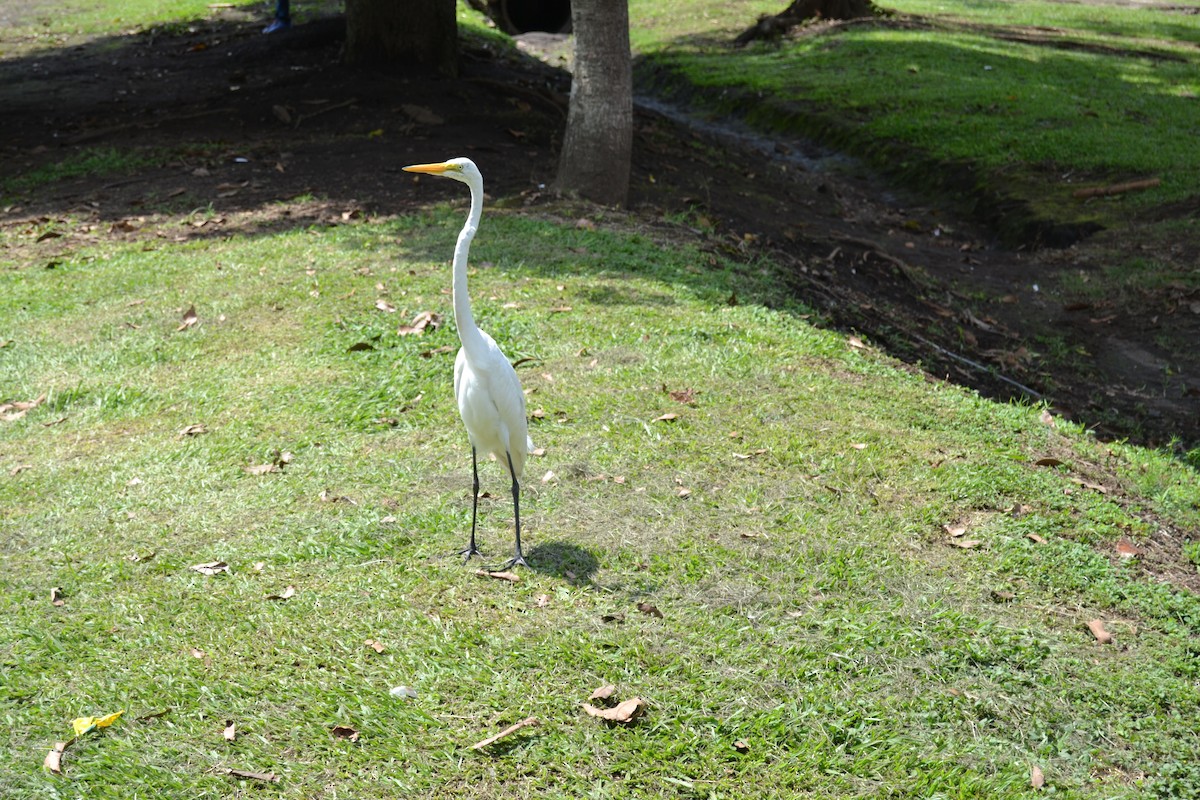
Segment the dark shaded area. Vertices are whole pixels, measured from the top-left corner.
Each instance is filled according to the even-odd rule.
[[[490,196],[514,207],[547,201],[565,119],[569,76],[528,57],[472,40],[465,41],[458,80],[409,70],[349,69],[339,59],[345,24],[336,18],[314,20],[284,35],[260,36],[261,22],[214,18],[210,22],[168,26],[0,62],[0,224],[15,234],[0,253],[6,268],[42,269],[64,259],[72,248],[107,238],[158,243],[207,236],[250,235],[298,226],[352,224],[364,215],[406,214],[436,199],[461,199],[457,186],[431,180],[417,191],[402,165],[467,154],[481,166]],[[1004,247],[986,222],[906,196],[865,168],[798,139],[729,138],[720,126],[679,120],[669,107],[643,103],[636,113],[631,204],[643,225],[685,215],[703,249],[748,263],[766,253],[787,267],[789,291],[833,325],[862,332],[891,353],[929,372],[999,398],[1049,398],[1059,412],[1095,426],[1098,434],[1162,446],[1176,440],[1200,444],[1200,351],[1172,343],[1200,341],[1200,315],[1188,310],[1200,297],[1185,283],[1115,304],[1048,293],[1056,276],[1099,270],[1096,252]],[[99,158],[100,166],[36,184],[23,176]],[[1196,255],[1165,241],[1147,255],[1185,264]],[[702,269],[682,280],[706,281]]]
[[[469,0],[470,5],[488,16],[500,30],[512,35],[533,32],[565,33],[572,29],[571,5],[570,0]]]
[[[599,567],[599,561],[594,553],[569,542],[557,541],[550,541],[535,546],[526,556],[531,568],[536,572],[551,575],[576,585],[589,585]]]

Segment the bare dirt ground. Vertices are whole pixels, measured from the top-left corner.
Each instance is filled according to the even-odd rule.
[[[478,43],[465,48],[458,80],[417,73],[351,70],[338,62],[344,26],[337,18],[312,20],[283,35],[261,36],[262,21],[235,10],[217,11],[209,22],[157,29],[0,60],[0,180],[16,187],[0,207],[0,269],[53,268],[73,248],[107,238],[156,241],[265,232],[313,224],[345,224],[362,216],[406,213],[438,196],[454,197],[453,186],[414,188],[402,165],[467,154],[481,164],[491,197],[518,197],[528,206],[554,201],[549,192],[565,115],[569,76],[532,58],[501,57]],[[1062,275],[1082,279],[1129,253],[1153,257],[1184,273],[1195,269],[1198,255],[1188,242],[1138,242],[1100,234],[1067,250],[1004,249],[986,229],[890,188],[865,171],[802,142],[736,141],[717,131],[681,122],[663,109],[642,105],[637,114],[631,207],[643,224],[656,225],[684,210],[702,246],[742,259],[768,254],[789,266],[792,291],[835,326],[857,330],[937,379],[949,379],[998,397],[1046,398],[1059,413],[1092,425],[1098,434],[1152,445],[1200,442],[1200,294],[1182,279],[1117,301],[1073,297],[1055,290]],[[14,180],[83,153],[144,157],[144,165],[120,174],[82,174],[24,188]]]

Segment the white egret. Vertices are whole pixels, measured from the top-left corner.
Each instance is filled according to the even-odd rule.
[[[467,558],[480,553],[476,546],[476,525],[479,485],[477,451],[492,453],[510,472],[515,525],[515,556],[503,566],[528,565],[522,553],[519,504],[520,480],[526,459],[533,446],[528,434],[525,399],[519,379],[512,365],[491,336],[477,327],[472,315],[467,288],[467,264],[469,248],[481,218],[483,199],[483,178],[476,165],[468,158],[456,158],[440,163],[405,166],[406,171],[447,177],[467,184],[471,193],[470,213],[458,237],[453,260],[453,309],[461,347],[456,358],[454,372],[454,389],[461,418],[467,430],[472,449],[473,495],[471,536],[468,546],[459,552]]]

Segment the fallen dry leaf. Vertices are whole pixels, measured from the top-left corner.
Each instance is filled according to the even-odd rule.
[[[1030,784],[1033,789],[1042,789],[1045,783],[1045,779],[1042,769],[1037,765],[1032,765],[1030,769]]]
[[[645,614],[656,617],[660,619],[664,617],[663,613],[654,605],[647,602],[642,602],[637,605],[638,610]]]
[[[51,587],[50,594],[51,602],[53,606],[60,607],[65,605],[64,595],[60,587]]]
[[[1064,465],[1064,462],[1059,459],[1052,457],[1046,457],[1036,460],[1034,463],[1039,466],[1056,467]]]
[[[1131,559],[1141,555],[1142,551],[1138,548],[1127,538],[1123,538],[1116,544],[1116,551],[1122,559]]]
[[[223,737],[226,741],[233,742],[236,738],[236,723],[232,720],[227,720],[225,727],[223,730]]]
[[[383,299],[377,299],[375,302],[375,308],[378,310],[389,313],[394,313],[398,310],[394,305]]]
[[[557,480],[557,477],[552,470],[546,472],[541,479],[541,482],[544,484]]]
[[[177,332],[185,330],[196,325],[199,321],[194,305],[192,305],[183,314],[181,323],[176,330]]]
[[[223,561],[214,561],[193,565],[188,568],[207,576],[212,576],[224,572],[229,572],[229,567],[227,563]]]
[[[536,607],[541,608],[547,607],[550,603],[551,599],[548,595],[544,594],[539,594],[536,599]]]
[[[34,465],[28,464],[19,464],[9,470],[9,476],[15,476],[25,471],[32,469]]]
[[[667,394],[674,400],[683,404],[691,405],[695,403],[696,393],[692,388],[687,388],[677,391],[671,391]]]
[[[1040,421],[1051,427],[1055,427],[1056,424],[1053,416],[1048,409],[1044,409],[1040,415]]]
[[[43,767],[53,773],[57,774],[61,774],[62,770],[61,762],[63,754],[68,746],[74,742],[74,739],[66,742],[56,742],[52,750],[48,752],[44,760]]]
[[[331,730],[332,735],[336,738],[346,739],[352,742],[357,742],[360,734],[357,730],[352,727],[343,725],[336,725]]]
[[[435,329],[441,325],[442,319],[441,315],[431,311],[422,311],[417,314],[409,325],[402,326],[397,330],[397,334],[402,336],[407,335],[420,335],[424,333],[427,328]]]
[[[159,710],[150,712],[135,719],[138,721],[144,721],[155,718],[161,717],[170,713],[172,709],[168,708],[166,708]]]
[[[616,685],[608,684],[595,689],[588,697],[589,700],[608,700],[616,690]]]
[[[668,412],[654,419],[655,422],[662,421],[669,422],[673,421],[679,417],[679,414],[672,412]]]
[[[943,529],[953,538],[961,537],[966,533],[967,529],[966,525],[959,523],[947,524],[943,525]]]
[[[179,431],[178,435],[182,437],[185,436],[194,436],[207,433],[207,429],[205,425],[200,423],[189,425]]]
[[[261,475],[278,472],[282,471],[278,464],[274,463],[266,464],[242,467],[245,472],[252,475]]]
[[[1015,595],[1013,592],[1002,590],[993,590],[990,592],[992,601],[1004,603],[1015,601]]]
[[[379,641],[371,639],[365,640],[365,645],[373,649],[377,653],[382,654],[385,650],[385,646]]]
[[[526,727],[534,727],[540,724],[539,720],[534,717],[529,717],[506,728],[498,733],[484,739],[471,746],[471,749],[481,749]]]
[[[955,546],[962,549],[972,549],[978,547],[983,543],[979,540],[969,539],[955,539],[950,542]]]
[[[1072,478],[1073,481],[1082,487],[1103,494],[1107,494],[1109,490],[1106,486],[1083,479],[1079,478]]]
[[[519,582],[521,577],[510,571],[488,571],[483,569],[475,570],[475,575],[482,577],[486,577],[513,582]]]
[[[229,769],[227,774],[231,776],[267,782],[278,783],[279,777],[272,773],[265,773],[235,769]]]
[[[0,413],[6,413],[11,411],[24,412],[35,408],[45,402],[47,398],[47,394],[43,393],[32,401],[18,401],[0,404]]]
[[[737,752],[741,753],[745,753],[749,751],[750,747],[748,743],[744,740],[740,739],[733,743],[733,747]]]
[[[265,595],[264,599],[269,600],[286,600],[292,597],[296,594],[296,587],[289,584],[281,594],[272,593],[272,594]]]
[[[848,345],[853,348],[860,349],[865,349],[866,345],[864,343],[859,337],[855,336],[850,336],[847,340]]]
[[[588,703],[583,703],[582,708],[588,715],[616,723],[627,724],[634,720],[641,712],[646,703],[642,698],[635,697],[624,701],[611,708],[598,708]]]
[[[333,495],[327,490],[322,490],[318,497],[319,501],[332,503],[341,502],[349,503],[351,505],[358,505],[357,501],[349,497],[340,495]]]
[[[206,652],[194,647],[190,649],[190,653],[194,658],[198,659],[202,659],[206,656]]]
[[[1102,620],[1096,619],[1088,622],[1087,626],[1099,644],[1110,644],[1113,640],[1113,636],[1106,630]]]
[[[850,447],[857,450],[864,450],[869,446],[864,443],[851,443]]]
[[[561,305],[559,306],[553,307],[550,309],[550,313],[565,313],[570,312],[573,310],[572,306],[566,305]]]
[[[1044,544],[1046,541],[1046,539],[1038,534],[1034,533],[1029,533],[1025,535],[1027,538],[1035,543],[1040,544]]]

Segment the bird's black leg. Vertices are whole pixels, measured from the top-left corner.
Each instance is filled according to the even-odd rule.
[[[503,567],[508,568],[517,565],[529,567],[522,553],[519,505],[519,483],[512,465],[511,455],[506,452],[509,467],[512,478],[512,490],[515,525],[515,556]]]
[[[472,445],[473,487],[472,504],[472,522],[470,539],[468,547],[458,551],[458,555],[463,555],[468,562],[472,555],[480,555],[482,558],[482,553],[476,548],[476,531],[478,496],[480,487],[477,467],[476,448]]]

